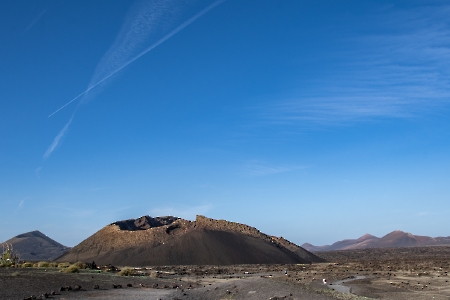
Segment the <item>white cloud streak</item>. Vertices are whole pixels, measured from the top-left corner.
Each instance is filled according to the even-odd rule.
[[[49,157],[55,149],[66,132],[68,130],[69,126],[73,120],[75,113],[74,113],[66,124],[63,128],[58,134],[55,138],[53,142],[49,147],[45,153],[43,157],[45,159]]]
[[[23,208],[25,201],[26,200],[21,200],[19,204],[17,209],[19,210]]]
[[[37,178],[40,178],[40,172],[42,168],[43,167],[38,167],[37,169],[36,167],[35,173]]]
[[[111,72],[100,80],[95,83],[91,83],[89,87],[83,92],[79,95],[70,101],[48,116],[49,118],[55,114],[74,101],[78,99],[82,96],[86,94],[93,89],[129,65],[158,46],[185,28],[203,15],[221,3],[226,0],[219,0],[210,5],[177,27],[168,34],[156,42],[136,56]]]
[[[169,39],[225,0],[218,0],[211,4],[177,27],[135,56],[129,60],[130,55],[142,44],[157,24],[162,23],[162,27],[167,26],[167,22],[171,22],[174,17],[171,13],[175,10],[173,6],[179,3],[176,1],[168,1],[156,0],[149,3],[144,1],[145,7],[134,7],[128,16],[116,40],[99,63],[87,89],[71,100],[49,115],[48,118],[59,112],[73,102],[88,94],[92,90],[135,61]],[[69,121],[55,138],[53,142],[44,154],[44,158],[48,158],[54,150],[68,129],[76,112],[76,109]],[[78,105],[85,102],[83,97]]]
[[[47,11],[47,9],[44,10],[34,19],[33,20],[27,27],[22,34],[22,36],[28,32],[42,17]]]
[[[245,164],[243,168],[245,174],[254,177],[264,176],[282,173],[294,171],[295,170],[304,169],[305,167],[294,165],[274,165],[268,164],[262,161],[252,161]]]
[[[24,208],[26,200],[31,199],[30,197],[26,197],[20,201],[15,211],[14,210],[14,215],[20,210],[22,210]]]
[[[344,41],[354,48],[348,48],[339,54],[343,59],[329,67],[336,75],[326,79],[318,78],[310,85],[315,87],[302,95],[302,91],[296,91],[272,104],[257,108],[262,118],[271,124],[302,126],[346,124],[357,121],[366,121],[383,118],[409,118],[436,111],[443,106],[450,104],[450,48],[448,44],[450,37],[450,26],[447,15],[450,10],[450,6],[443,7],[430,7],[407,11],[394,11],[383,18],[390,21],[380,21],[379,26],[386,32],[375,35],[357,37]]]
[[[299,122],[310,122],[328,125],[345,122],[366,120],[376,118],[401,118],[413,116],[414,109],[411,101],[407,102],[403,99],[399,99],[394,97],[369,95],[365,96],[360,94],[359,96],[344,96],[304,98],[296,100],[285,101],[274,106],[272,110],[264,116],[265,119],[280,124],[295,124]]]

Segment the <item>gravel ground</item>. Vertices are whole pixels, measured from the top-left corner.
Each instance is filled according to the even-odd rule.
[[[261,299],[269,299],[273,297],[279,297],[283,299],[336,299],[328,295],[323,295],[300,284],[283,280],[284,273],[279,271],[275,277],[264,277],[260,274],[248,274],[224,276],[217,276],[213,274],[206,276],[178,276],[172,273],[160,278],[155,278],[148,276],[139,277],[135,276],[126,277],[107,272],[99,273],[88,270],[73,274],[61,273],[56,269],[31,269],[0,268],[0,299],[25,299],[31,296],[42,298],[44,293],[49,294],[49,299],[133,299]],[[72,287],[71,291],[60,291],[60,287]],[[113,288],[113,285],[121,285],[121,288]],[[94,285],[98,285],[100,289],[94,289]],[[56,295],[52,295],[52,291],[56,292]],[[77,285],[80,289],[76,290]]]
[[[0,268],[0,299],[24,299],[31,296],[39,297],[45,293],[50,294],[49,298],[60,299],[65,299],[74,297],[79,299],[83,298],[87,291],[93,291],[97,294],[110,291],[120,290],[124,292],[128,290],[148,289],[153,286],[158,287],[154,289],[158,294],[161,291],[171,291],[174,283],[167,279],[162,279],[152,278],[148,276],[142,277],[127,277],[105,272],[101,273],[90,271],[85,271],[71,274],[61,273],[56,269],[37,269],[32,268],[28,269],[18,268]],[[69,291],[60,291],[61,287],[67,287],[69,286],[73,289]],[[113,288],[113,285],[122,285],[121,289]],[[98,290],[94,289],[95,284],[99,286]],[[52,296],[52,291],[58,294]],[[80,289],[76,290],[77,285]],[[131,285],[131,287],[126,286]]]
[[[161,290],[145,288],[133,288],[117,290],[97,291],[88,291],[80,293],[73,293],[64,295],[59,299],[88,299],[105,300],[128,299],[132,300],[155,299],[184,299],[188,300],[199,299],[251,299],[304,299],[323,300],[336,299],[333,297],[319,294],[307,289],[284,282],[271,279],[253,278],[249,278],[216,283],[209,286],[201,287],[188,290]]]
[[[33,295],[39,297],[45,293],[50,294],[49,299],[184,299],[188,300],[199,299],[324,299],[364,299],[368,298],[405,300],[414,299],[450,299],[450,281],[448,275],[450,265],[447,255],[432,258],[414,257],[399,259],[391,256],[389,260],[363,259],[359,262],[349,261],[328,263],[281,265],[244,265],[222,266],[162,266],[144,270],[145,276],[120,276],[116,273],[87,270],[72,274],[60,273],[58,269],[24,268],[0,268],[0,299],[25,299]],[[351,288],[352,294],[342,294],[333,290],[333,283],[358,276],[364,278],[344,283]],[[60,287],[71,286],[72,291],[60,291]],[[323,285],[323,279],[327,279],[328,285]],[[121,285],[121,288],[114,288],[113,285]],[[51,295],[51,291],[55,291],[57,295]],[[93,289],[96,284],[100,289]],[[77,285],[82,288],[75,290]]]

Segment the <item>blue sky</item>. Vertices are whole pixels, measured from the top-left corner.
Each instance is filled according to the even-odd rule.
[[[39,230],[65,245],[73,246],[111,222],[148,215],[173,215],[193,220],[197,214],[249,224],[269,234],[281,236],[299,244],[306,242],[320,245],[369,233],[380,236],[397,229],[420,235],[450,236],[450,212],[450,67],[450,6],[447,1],[236,1],[79,1],[0,1],[0,100],[0,201],[3,213],[0,222],[0,242],[27,231]]]

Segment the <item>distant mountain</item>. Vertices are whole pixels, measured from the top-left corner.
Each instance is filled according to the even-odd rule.
[[[139,218],[115,222],[106,226],[73,248],[63,256],[59,257],[56,261],[77,261],[90,262],[95,261],[98,265],[110,264],[122,266],[179,265],[221,265],[244,264],[283,264],[320,262],[324,260],[285,239],[267,235],[253,227],[243,224],[221,220],[210,219],[203,216],[197,216],[195,222],[171,216],[153,218],[149,216],[144,216]]]
[[[11,244],[13,247],[14,251],[18,253],[20,260],[31,261],[50,261],[55,259],[63,254],[69,250],[70,248],[63,245],[59,243],[48,237],[39,231],[30,232],[18,235],[6,241],[6,243]]]
[[[317,246],[307,243],[300,246],[309,251],[316,252],[322,251],[343,250],[373,248],[400,247],[421,246],[446,245],[450,245],[450,237],[438,237],[434,238],[426,236],[418,236],[398,230],[396,230],[380,238],[369,234],[366,234],[357,239],[348,239],[336,242],[331,245]]]

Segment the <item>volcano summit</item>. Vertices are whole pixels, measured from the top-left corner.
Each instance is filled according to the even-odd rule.
[[[134,266],[163,265],[221,265],[244,264],[272,264],[279,263],[286,264],[320,262],[324,260],[283,238],[274,237],[263,233],[253,227],[238,223],[207,218],[203,216],[197,216],[195,222],[171,216],[153,218],[149,216],[144,216],[140,218],[118,221],[106,226],[73,248],[69,252],[57,259],[57,261],[82,261],[87,262],[94,261],[98,264],[106,264]]]

